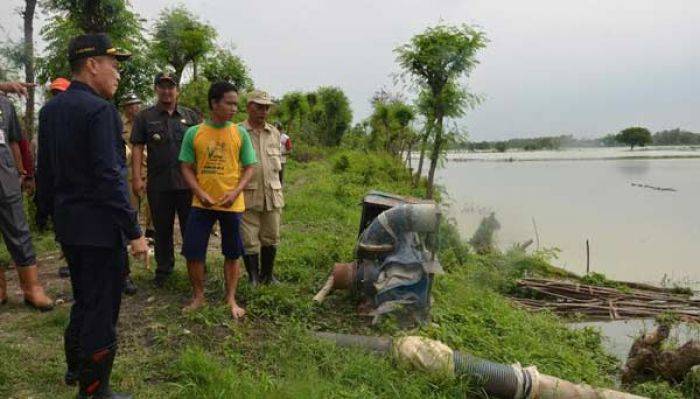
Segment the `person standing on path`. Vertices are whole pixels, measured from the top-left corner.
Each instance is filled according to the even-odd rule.
[[[114,393],[110,387],[110,377],[117,349],[116,327],[120,309],[126,266],[128,242],[133,255],[144,255],[148,248],[137,221],[135,211],[130,204],[126,179],[125,144],[122,138],[122,124],[118,111],[110,101],[117,89],[120,78],[118,62],[128,59],[130,55],[113,47],[108,36],[102,33],[77,36],[69,42],[68,57],[73,78],[68,91],[50,100],[42,109],[39,116],[39,167],[38,202],[51,209],[57,239],[68,263],[74,300],[64,338],[67,367],[65,382],[69,385],[79,384],[78,398],[129,399],[129,395]]]
[[[134,94],[130,93],[123,97],[121,102],[123,129],[122,138],[125,142],[127,177],[127,187],[130,194],[129,198],[132,206],[136,210],[137,220],[141,217],[142,203],[141,198],[136,196],[133,191],[129,189],[132,182],[132,167],[131,163],[132,159],[132,152],[131,145],[129,141],[134,120],[140,109],[142,101]],[[135,295],[138,290],[136,285],[131,277],[131,263],[127,257],[127,273],[125,279],[123,292],[127,295]],[[144,156],[143,174],[145,175],[146,160]],[[148,216],[144,219],[149,220]],[[148,237],[147,232],[144,236]]]
[[[204,306],[205,261],[208,243],[214,222],[218,221],[221,229],[221,247],[224,258],[224,273],[226,289],[225,299],[230,308],[232,317],[237,320],[245,315],[245,310],[236,303],[235,295],[240,273],[239,259],[243,253],[243,245],[240,234],[240,223],[245,207],[243,191],[253,175],[253,166],[256,162],[255,152],[246,130],[230,122],[237,110],[238,97],[235,86],[228,82],[218,82],[211,85],[207,95],[212,119],[187,130],[179,158],[181,162],[182,174],[192,189],[194,196],[183,245],[183,254],[187,260],[187,268],[193,291],[193,297],[183,311],[192,311]]]
[[[17,270],[25,303],[30,306],[43,311],[52,310],[54,303],[46,294],[39,281],[39,277],[36,256],[32,243],[29,227],[23,205],[22,186],[23,179],[27,174],[23,166],[19,143],[22,139],[20,123],[13,104],[4,94],[0,94],[0,232]],[[7,290],[4,266],[0,266],[0,305],[7,303]],[[22,89],[26,90],[26,85],[5,83],[0,86],[0,91],[16,93],[22,95]]]
[[[146,193],[155,230],[155,257],[157,265],[154,283],[157,287],[162,287],[173,272],[175,259],[174,254],[174,220],[177,213],[181,234],[184,238],[187,219],[192,201],[192,193],[181,173],[178,158],[185,132],[189,127],[198,124],[199,117],[195,112],[178,104],[179,89],[173,76],[168,72],[161,72],[155,76],[154,84],[157,101],[156,105],[141,111],[135,118],[130,139],[132,145],[132,190],[137,197]],[[142,164],[144,157],[144,148],[147,148],[148,157],[147,180],[142,179]]]
[[[241,229],[245,246],[244,261],[251,285],[267,284],[276,282],[273,272],[277,248],[280,239],[279,228],[284,201],[279,173],[281,169],[280,133],[274,126],[266,122],[273,101],[265,91],[255,90],[249,94],[247,102],[248,119],[241,124],[249,133],[258,160],[251,181],[244,191],[246,208]]]
[[[34,199],[33,199],[36,206],[35,219],[35,224],[40,231],[45,231],[48,226],[48,221],[51,216],[52,208],[44,210],[37,200],[38,194],[35,194]],[[58,77],[51,81],[49,88],[49,96],[48,100],[65,92],[70,85],[70,80],[62,77]],[[58,275],[62,278],[70,278],[70,271],[68,266],[58,266]],[[38,134],[35,134],[33,141],[33,146],[38,152]],[[61,253],[60,259],[65,259],[64,255]],[[54,204],[50,204],[51,208]]]

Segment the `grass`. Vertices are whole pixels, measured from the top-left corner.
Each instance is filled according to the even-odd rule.
[[[333,346],[313,339],[308,332],[318,330],[367,334],[404,334],[390,320],[374,327],[354,313],[356,303],[347,293],[335,292],[320,306],[310,300],[324,282],[334,262],[351,260],[360,216],[359,201],[368,190],[375,189],[409,195],[421,195],[410,186],[408,173],[389,156],[342,150],[322,158],[315,152],[306,163],[288,162],[285,191],[286,199],[277,269],[282,285],[254,290],[243,280],[239,286],[239,297],[249,314],[243,322],[232,321],[223,302],[222,258],[215,252],[210,252],[207,291],[209,306],[196,314],[182,315],[180,311],[190,292],[183,260],[178,258],[175,275],[162,290],[150,285],[151,274],[137,264],[132,265],[134,277],[141,290],[136,296],[124,299],[119,327],[120,349],[115,368],[114,385],[141,398],[427,398],[482,397],[479,391],[465,381],[426,376],[397,366],[389,359]],[[615,361],[601,350],[599,334],[592,330],[571,331],[555,316],[544,314],[533,315],[512,307],[499,291],[525,269],[548,269],[544,258],[518,254],[473,255],[452,227],[443,228],[441,261],[448,274],[438,277],[434,290],[433,323],[409,333],[440,339],[454,348],[496,361],[536,365],[543,372],[578,382],[611,386]],[[16,278],[10,272],[11,304],[0,309],[0,398],[73,398],[75,389],[62,385],[63,363],[62,334],[69,312],[68,300],[46,315],[28,310],[19,304]],[[37,235],[36,243],[44,259],[42,276],[53,296],[67,300],[71,297],[68,283],[55,277],[59,262],[50,235]]]

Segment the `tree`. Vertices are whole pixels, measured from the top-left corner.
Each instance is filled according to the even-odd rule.
[[[0,48],[0,56],[2,56],[2,80],[16,79],[21,79],[19,76],[19,72],[23,69],[24,61],[24,47],[23,42],[10,40],[8,39]]]
[[[86,33],[91,33],[108,32],[134,24],[132,17],[137,17],[129,8],[129,4],[124,0],[47,0],[45,6],[50,11],[64,11],[69,14],[63,16]]]
[[[476,56],[477,52],[486,46],[486,38],[484,33],[468,25],[455,26],[440,24],[413,37],[410,42],[395,49],[397,56],[397,61],[404,71],[404,76],[409,78],[428,94],[431,101],[430,105],[431,117],[434,122],[434,131],[433,146],[430,156],[431,163],[428,176],[427,198],[432,198],[434,177],[436,167],[445,142],[443,136],[444,119],[446,115],[446,101],[445,88],[452,84],[461,88],[458,79],[467,76],[478,63]],[[458,109],[463,110],[464,104]]]
[[[194,80],[182,86],[179,98],[179,103],[196,111],[201,112],[205,117],[209,117],[208,91],[211,83],[207,80],[203,79]]]
[[[252,87],[253,83],[248,73],[248,69],[242,59],[234,54],[231,50],[224,48],[218,48],[206,57],[203,64],[203,76],[210,82],[214,82],[224,80],[232,83],[240,91],[248,89]]]
[[[278,120],[286,127],[287,131],[296,132],[304,141],[329,146],[336,146],[340,144],[352,121],[352,113],[348,98],[342,90],[336,87],[321,87],[313,92],[305,92],[295,91],[287,93],[278,101],[273,111],[272,117]]]
[[[396,156],[401,156],[406,146],[405,138],[409,125],[415,118],[415,113],[413,108],[402,101],[400,96],[386,96],[384,91],[374,95],[372,103],[374,110],[369,120],[371,128],[369,146],[375,149],[382,149]]]
[[[292,91],[284,94],[276,108],[279,120],[285,127],[287,132],[291,132],[302,133],[306,125],[307,125],[310,112],[310,107],[305,94],[299,91]]]
[[[398,134],[396,139],[398,148],[397,149],[399,157],[401,157],[406,146],[407,146],[408,134],[408,129],[410,124],[415,118],[415,112],[412,107],[402,102],[395,102],[391,104],[391,112],[394,120],[396,121],[398,129]]]
[[[156,70],[155,61],[149,56],[145,45],[146,41],[143,35],[142,19],[131,10],[126,0],[50,0],[43,4],[49,15],[47,23],[41,30],[41,35],[47,44],[44,56],[37,59],[38,79],[41,83],[45,83],[57,77],[70,77],[70,71],[67,55],[68,44],[71,38],[80,34],[92,32],[104,32],[108,34],[116,47],[124,48],[133,54],[132,58],[121,66],[121,81],[115,98],[119,99],[125,92],[133,92],[144,99],[151,95],[152,80]]]
[[[373,112],[369,118],[370,126],[371,128],[369,142],[370,147],[375,150],[384,149],[388,147],[391,126],[391,117],[389,108],[384,101],[378,99],[373,102]]]
[[[441,104],[445,118],[457,118],[463,116],[467,108],[472,108],[478,105],[483,99],[479,96],[468,92],[463,88],[454,82],[449,82],[443,89],[441,96],[436,99],[429,90],[422,89],[416,101],[416,106],[417,112],[423,116],[424,120],[423,132],[420,138],[420,153],[418,167],[415,175],[414,186],[418,184],[422,175],[425,153],[428,148],[428,144],[436,124],[435,111],[438,100]]]
[[[33,24],[37,0],[26,0],[24,10],[22,11],[24,36],[24,58],[23,56],[25,75],[25,82],[35,82],[35,71],[34,38],[34,26]],[[35,113],[35,88],[31,85],[27,91],[28,93],[26,102],[25,117],[25,129],[30,139],[33,138]]]
[[[348,99],[341,89],[334,87],[320,87],[316,92],[316,102],[312,110],[312,119],[315,124],[315,135],[320,143],[329,146],[336,146],[340,144],[343,135],[348,129],[352,120],[352,113]]]
[[[420,136],[416,130],[410,127],[405,130],[403,138],[404,139],[406,154],[406,160],[407,166],[411,171],[413,170],[412,161],[412,153],[413,149],[420,139]]]
[[[641,127],[631,127],[621,131],[621,132],[614,137],[619,142],[630,146],[630,149],[633,150],[635,146],[644,146],[652,142],[652,137],[650,132],[648,129]]]
[[[192,13],[183,6],[163,10],[155,26],[154,39],[152,50],[155,58],[165,64],[171,65],[176,70],[174,74],[178,84],[181,80],[183,71],[187,65],[191,63],[193,67],[193,80],[198,79],[198,65],[210,51],[214,50],[215,46],[214,42],[217,35],[213,27],[205,23],[200,22]]]
[[[653,145],[695,145],[700,144],[700,134],[695,133],[677,128],[674,129],[657,132],[653,134]]]
[[[361,122],[356,124],[351,128],[350,128],[346,134],[344,134],[341,142],[341,146],[348,148],[356,149],[361,150],[367,150],[368,146],[369,128],[369,121],[366,119]]]

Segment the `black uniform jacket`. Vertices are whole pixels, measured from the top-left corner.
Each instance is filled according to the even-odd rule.
[[[100,97],[87,85],[73,80],[68,90],[49,101],[40,112],[38,137],[37,204],[40,211],[52,216],[57,239],[63,245],[81,245],[101,247],[124,246],[125,240],[137,239],[141,234],[134,210],[130,204],[127,189],[125,158],[125,144],[122,138],[122,121],[114,105]]]

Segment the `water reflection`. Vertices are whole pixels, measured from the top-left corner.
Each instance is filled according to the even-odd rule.
[[[619,160],[611,161],[614,165],[617,171],[624,176],[633,177],[637,178],[648,174],[651,166],[651,160]]]

